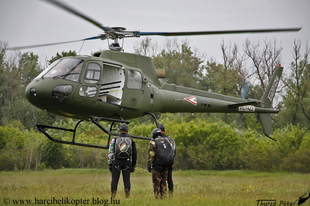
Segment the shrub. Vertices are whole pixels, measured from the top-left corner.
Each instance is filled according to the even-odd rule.
[[[284,161],[282,165],[282,169],[287,170],[285,171],[293,172],[310,173],[310,149],[305,148],[300,150],[299,150],[292,154],[288,155],[288,157],[284,158]]]

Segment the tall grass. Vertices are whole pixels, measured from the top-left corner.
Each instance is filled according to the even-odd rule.
[[[145,170],[137,168],[131,177],[131,193],[130,200],[125,200],[122,177],[120,179],[116,199],[119,200],[120,205],[224,205],[257,205],[256,200],[265,199],[273,199],[277,201],[277,205],[280,205],[280,201],[284,201],[292,203],[305,193],[310,189],[310,174],[288,173],[276,173],[245,171],[174,171],[173,176],[175,187],[175,191],[173,197],[168,197],[162,200],[155,200],[153,193],[151,175]],[[20,173],[8,172],[0,172],[0,204],[13,205],[13,200],[17,199],[30,200],[41,200],[55,198],[55,199],[68,198],[71,200],[80,199],[90,201],[80,205],[101,205],[99,204],[91,204],[93,199],[105,200],[110,201],[110,192],[111,174],[105,169],[100,170],[94,169],[63,169],[59,170],[47,170],[40,172],[24,172]],[[67,204],[53,204],[56,205],[69,205]],[[310,204],[310,202],[306,202],[305,205]]]

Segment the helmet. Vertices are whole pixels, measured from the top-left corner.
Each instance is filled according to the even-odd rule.
[[[121,132],[122,131],[126,131],[124,132],[128,133],[128,127],[126,123],[124,123],[120,125],[120,127],[119,131]]]
[[[162,135],[162,130],[158,128],[155,128],[152,132],[152,136],[155,140],[155,138]]]
[[[162,130],[163,133],[165,130],[165,128],[163,124],[161,123],[159,123],[158,126],[158,128]]]

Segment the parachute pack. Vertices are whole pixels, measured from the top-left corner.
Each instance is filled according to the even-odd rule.
[[[157,165],[168,167],[170,167],[173,165],[174,159],[174,152],[172,148],[170,143],[167,138],[162,138],[165,140],[163,141],[157,140],[155,139],[156,146],[156,150],[155,163]]]
[[[175,142],[172,138],[168,136],[167,139],[170,144],[171,147],[174,152],[174,157],[176,154],[176,147]]]
[[[127,137],[117,137],[115,141],[115,157],[121,159],[130,159],[132,155],[132,142],[131,138]]]

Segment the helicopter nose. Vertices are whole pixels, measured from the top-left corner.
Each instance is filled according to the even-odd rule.
[[[36,79],[33,81],[26,87],[25,92],[26,99],[33,105],[41,109],[48,110],[54,108],[56,102],[56,105],[58,101],[60,103],[62,102],[69,97],[69,96],[73,91],[73,86],[63,81],[60,82],[56,80],[56,81],[50,78],[48,79]]]
[[[30,91],[26,93],[26,96],[29,101],[30,96],[32,97],[36,97],[37,96],[36,89],[33,87],[28,90]],[[28,93],[29,95],[27,95]]]
[[[37,90],[33,87],[30,88],[30,89],[27,87],[26,86],[25,93],[26,98],[32,105],[36,106],[37,98],[36,99],[37,95]]]
[[[42,81],[38,80],[34,80],[26,87],[25,92],[25,96],[28,101],[33,105],[42,109],[46,109],[44,108],[44,104],[42,100],[44,99],[47,101],[49,101],[49,97],[47,96],[46,95],[42,86]]]

